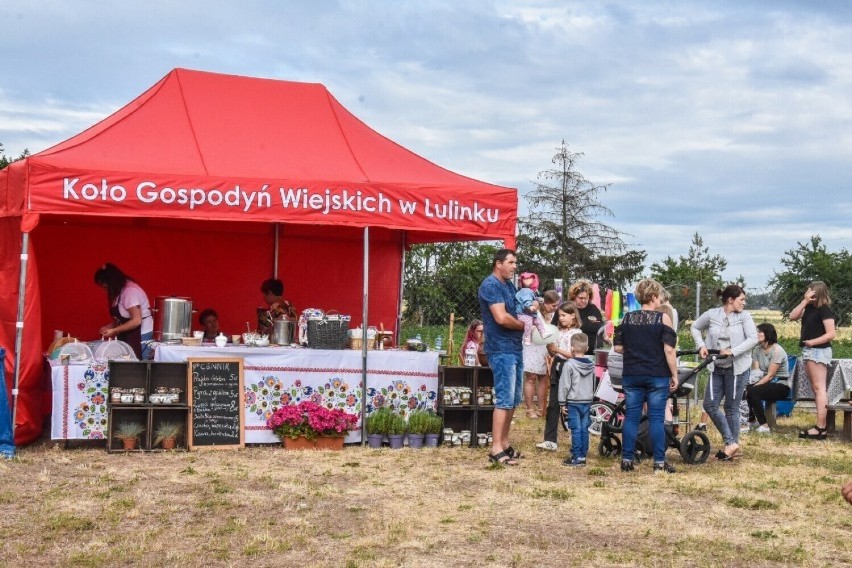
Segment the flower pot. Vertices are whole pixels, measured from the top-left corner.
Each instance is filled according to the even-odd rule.
[[[396,435],[388,435],[389,440],[390,448],[395,449],[399,449],[403,447],[404,434],[400,434]]]
[[[124,450],[132,450],[136,448],[137,440],[136,438],[123,438],[122,441]]]
[[[170,450],[174,449],[176,445],[176,441],[175,438],[165,438],[164,440],[163,438],[161,445],[164,450]]]
[[[382,446],[384,436],[381,434],[368,434],[368,447],[373,448],[381,448]]]
[[[425,446],[429,448],[434,448],[438,447],[439,442],[440,434],[425,434]]]
[[[316,442],[303,436],[300,436],[296,438],[292,438],[286,435],[282,440],[284,448],[288,450],[301,450],[316,449]]]
[[[413,448],[418,449],[422,448],[424,444],[425,434],[413,434],[409,433],[408,436],[409,447]]]
[[[315,441],[317,450],[323,450],[340,451],[343,449],[345,436],[320,436]]]

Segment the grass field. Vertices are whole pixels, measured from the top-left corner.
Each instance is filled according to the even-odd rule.
[[[457,567],[680,566],[852,566],[852,508],[840,499],[839,484],[852,477],[852,444],[836,441],[798,441],[794,431],[814,421],[808,412],[783,420],[778,434],[743,437],[744,458],[732,463],[714,462],[688,467],[673,450],[668,454],[679,473],[655,477],[646,461],[632,474],[620,473],[617,461],[592,453],[584,470],[561,466],[569,436],[560,430],[560,453],[535,451],[534,444],[541,440],[543,421],[520,418],[514,426],[516,446],[527,454],[518,467],[489,467],[484,449],[382,450],[348,447],[341,452],[289,452],[278,447],[255,447],[242,450],[120,455],[97,449],[64,450],[41,443],[19,450],[18,458],[0,463],[0,567],[95,566]],[[715,450],[721,440],[711,431]]]

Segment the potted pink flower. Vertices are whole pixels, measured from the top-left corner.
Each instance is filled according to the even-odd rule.
[[[282,441],[285,448],[290,449],[342,449],[344,439],[348,431],[356,427],[358,418],[354,415],[347,413],[341,409],[331,409],[311,401],[304,401],[297,404],[285,405],[276,410],[267,421],[267,425]]]

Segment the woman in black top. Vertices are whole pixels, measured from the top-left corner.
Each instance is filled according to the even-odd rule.
[[[637,299],[641,304],[641,310],[627,313],[615,331],[614,349],[624,354],[622,382],[626,400],[626,413],[623,425],[621,471],[632,471],[637,434],[643,407],[646,402],[648,407],[649,433],[653,448],[655,473],[674,473],[674,469],[665,459],[666,449],[664,419],[666,403],[669,393],[675,390],[678,380],[675,347],[677,338],[669,316],[656,310],[660,307],[663,290],[661,283],[651,279],[643,279],[637,285],[635,293]]]
[[[827,373],[832,357],[831,340],[835,337],[836,331],[835,326],[836,316],[830,307],[831,301],[826,283],[814,280],[808,287],[801,302],[790,313],[790,320],[802,319],[800,343],[806,373],[813,389],[817,415],[817,424],[808,429],[800,431],[799,437],[806,439],[825,439],[827,435],[826,423],[827,409]]]
[[[580,329],[589,339],[589,346],[586,354],[593,355],[595,352],[597,335],[605,320],[599,308],[592,303],[593,295],[593,287],[591,282],[587,280],[581,279],[570,286],[568,294],[569,299],[575,303],[578,309],[581,318],[580,325]]]

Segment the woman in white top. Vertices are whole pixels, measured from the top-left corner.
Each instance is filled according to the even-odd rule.
[[[153,320],[147,295],[135,281],[126,275],[117,267],[110,263],[106,263],[94,273],[94,282],[107,291],[109,310],[114,321],[101,327],[98,333],[108,339],[114,337],[126,343],[132,348],[139,359],[143,359],[143,344],[147,345],[153,338]]]
[[[723,437],[725,448],[717,453],[716,457],[721,460],[730,460],[740,455],[739,437],[740,429],[740,413],[739,406],[747,383],[751,365],[751,351],[757,343],[757,330],[750,314],[744,310],[746,294],[739,285],[732,284],[716,293],[722,303],[721,307],[711,309],[702,314],[691,326],[691,333],[702,358],[707,358],[708,349],[718,349],[725,358],[719,359],[711,366],[711,374],[705,393],[703,404],[705,410]],[[724,397],[724,414],[719,408]],[[706,341],[701,333],[706,331]]]
[[[770,433],[764,410],[763,401],[775,401],[787,399],[790,393],[792,379],[789,375],[787,354],[777,342],[777,333],[773,325],[768,323],[757,324],[757,333],[758,345],[754,348],[752,369],[761,371],[762,376],[757,382],[748,386],[746,390],[746,397],[749,408],[749,423],[759,433]]]

